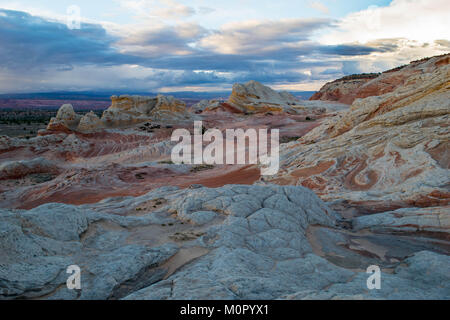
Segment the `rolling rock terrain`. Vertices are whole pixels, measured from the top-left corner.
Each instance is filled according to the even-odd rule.
[[[355,83],[352,77],[323,87],[312,101],[300,101],[288,93],[277,92],[254,81],[235,85],[228,101],[203,101],[189,108],[173,97],[112,96],[112,105],[99,118],[93,112],[78,116],[70,105],[62,106],[57,115],[37,137],[27,140],[0,136],[0,299],[400,299],[450,299],[449,120],[450,76],[449,63],[450,55],[423,60]],[[202,120],[205,128],[275,128],[280,130],[280,172],[275,176],[261,178],[257,165],[174,165],[170,160],[172,130],[179,128],[191,128],[196,120]],[[68,290],[66,267],[77,264],[81,269],[81,289]],[[377,264],[381,269],[381,289],[368,290],[366,268]],[[337,89],[342,96],[336,100]]]

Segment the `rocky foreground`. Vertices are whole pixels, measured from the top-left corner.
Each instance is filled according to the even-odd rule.
[[[45,130],[30,140],[0,137],[0,212],[0,299],[30,298],[35,299],[450,299],[450,191],[449,151],[450,78],[449,55],[424,60],[362,81],[350,85],[341,81],[319,91],[320,101],[300,101],[288,93],[277,92],[254,81],[235,86],[228,101],[203,101],[189,108],[173,97],[112,96],[112,104],[100,118],[93,113],[78,116],[70,105],[64,105]],[[174,165],[170,160],[172,130],[191,127],[194,120],[202,120],[206,128],[278,128],[281,136],[281,161],[279,174],[262,178],[256,165]],[[67,268],[76,264],[82,269],[80,290],[66,289]],[[368,290],[366,268],[377,264],[381,269],[381,290]],[[343,97],[335,99],[337,89]]]

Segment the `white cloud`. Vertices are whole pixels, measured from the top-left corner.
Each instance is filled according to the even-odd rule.
[[[354,42],[364,43],[373,40],[391,38],[404,38],[419,41],[425,43],[440,39],[450,39],[450,1],[446,0],[394,0],[388,7],[377,7],[373,6],[365,10],[351,14],[346,17],[337,23],[338,28],[322,36],[320,42],[327,44],[334,44]]]
[[[199,14],[203,14],[204,15],[209,14],[216,11],[214,8],[202,6],[198,8],[198,10]]]
[[[417,59],[446,53],[450,50],[446,44],[450,36],[450,0],[394,0],[389,6],[385,7],[372,6],[365,10],[350,14],[336,23],[336,27],[328,30],[322,34],[318,40],[321,44],[334,45],[345,43],[360,44],[386,50],[373,53],[367,56],[343,58],[343,72],[350,72],[349,66],[355,66],[355,71],[364,72],[378,72],[404,64]]]
[[[245,54],[286,49],[294,47],[300,43],[307,41],[311,33],[325,26],[330,22],[326,19],[281,19],[276,21],[270,20],[250,20],[226,24],[222,26],[220,30],[209,35],[200,40],[201,47],[206,48],[218,53],[233,54],[245,53]]]
[[[191,16],[195,14],[195,10],[193,8],[180,3],[174,0],[119,0],[120,5],[125,8],[131,11],[135,15],[139,17],[144,18],[154,17],[164,19],[172,19],[176,20]]]
[[[310,7],[324,14],[328,14],[327,15],[330,13],[329,9],[326,5],[319,1],[310,1],[309,4]]]

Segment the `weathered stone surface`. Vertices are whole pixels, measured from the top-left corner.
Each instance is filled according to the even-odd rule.
[[[181,216],[192,214],[202,209],[209,209],[226,216],[224,221],[206,230],[206,234],[196,243],[209,249],[209,253],[188,264],[166,279],[129,295],[126,299],[262,299],[308,298],[325,299],[344,297],[358,299],[396,298],[401,299],[416,298],[427,299],[448,297],[450,293],[448,285],[437,287],[433,284],[449,276],[446,275],[448,257],[430,252],[421,252],[406,261],[407,267],[398,267],[393,275],[382,273],[384,290],[369,291],[366,286],[368,274],[336,266],[325,259],[316,255],[306,235],[308,226],[319,225],[335,228],[336,223],[335,214],[331,212],[308,190],[299,187],[251,186],[253,187],[231,186],[218,189],[208,189],[202,188],[176,193],[175,203],[169,209]],[[439,270],[434,280],[413,276],[417,272],[425,272],[432,277],[430,270],[441,267],[445,270]],[[433,258],[433,266],[428,266],[420,261],[425,255]],[[234,211],[236,201],[238,205],[246,205],[247,209]]]
[[[224,112],[236,114],[266,114],[271,115],[274,113],[278,113],[296,115],[303,115],[310,114],[320,115],[326,112],[325,103],[319,105],[305,101],[301,101],[291,94],[287,92],[278,92],[256,81],[250,81],[244,84],[237,83],[233,85],[232,92],[227,101],[215,100],[203,100],[191,107],[192,112],[199,114],[201,113]]]
[[[36,297],[54,299],[97,299],[118,298],[132,290],[152,283],[149,278],[137,283],[132,282],[144,273],[149,277],[154,274],[152,281],[159,281],[166,274],[157,268],[179,250],[175,245],[165,244],[161,246],[150,247],[126,242],[128,231],[126,227],[130,222],[135,225],[149,225],[152,221],[144,218],[121,218],[117,223],[117,227],[110,230],[99,228],[97,224],[108,222],[113,225],[118,221],[113,216],[97,213],[87,208],[81,208],[59,204],[48,204],[26,212],[12,212],[4,210],[0,212],[0,298],[7,299]],[[65,285],[68,275],[66,269],[73,264],[81,266],[82,289],[78,291],[68,290]]]
[[[419,232],[435,232],[450,233],[450,206],[445,206],[443,207],[417,208],[404,208],[393,211],[359,217],[355,219],[353,225],[355,230],[368,229],[380,232],[406,232],[410,233]]]
[[[315,128],[297,142],[282,146],[281,155],[281,165],[282,169],[272,182],[284,184],[296,184],[305,186],[316,191],[325,199],[343,199],[359,205],[373,206],[374,203],[397,203],[398,207],[412,206],[421,207],[447,205],[449,201],[448,185],[450,174],[442,155],[442,151],[449,142],[450,136],[448,124],[450,115],[450,65],[438,63],[442,57],[436,57],[413,66],[415,69],[424,71],[414,73],[405,80],[405,84],[394,91],[385,95],[356,100],[348,111],[340,112],[333,118],[325,120],[322,125]],[[392,210],[388,208],[382,211]]]
[[[434,68],[448,64],[450,58],[449,54],[420,60],[412,62],[408,65],[400,67],[378,74],[366,74],[349,76],[330,82],[325,85],[316,93],[309,100],[315,100],[334,101],[348,104],[352,104],[357,99],[383,95],[394,91],[408,84],[410,77],[424,73],[432,72]]]
[[[393,274],[381,272],[381,289],[377,290],[368,290],[366,286],[367,274],[360,273],[346,282],[334,284],[324,290],[316,291],[304,291],[284,297],[288,299],[301,299],[308,300],[312,299],[341,300],[393,299],[394,300],[417,300],[440,299],[448,299],[450,292],[450,288],[448,280],[448,274],[450,271],[450,257],[427,251],[422,251],[415,254],[411,257],[405,260],[405,265],[401,265],[396,268]]]
[[[111,96],[112,104],[107,110],[104,111],[101,120],[106,126],[111,127],[123,126],[150,120],[165,121],[186,119],[190,116],[186,109],[186,106],[184,102],[171,96],[167,97],[162,95],[156,97],[134,96],[124,95],[119,97],[115,96]]]
[[[62,131],[62,132],[76,128],[80,122],[81,116],[75,113],[72,104],[65,104],[60,107],[57,113],[56,117],[52,118],[47,126],[47,130],[54,131]]]
[[[234,105],[248,110],[249,111],[259,111],[263,112],[270,111],[281,111],[289,106],[299,104],[299,100],[287,92],[277,92],[270,88],[256,81],[250,81],[245,84],[235,84],[228,102]]]
[[[78,125],[77,130],[83,132],[89,132],[94,131],[100,129],[102,129],[104,126],[102,122],[98,116],[93,112],[91,111],[83,116],[80,120],[79,124]]]
[[[367,274],[362,270],[354,270],[339,266],[316,254],[316,244],[308,234],[313,225],[339,232],[339,215],[334,212],[311,191],[303,187],[267,185],[253,186],[231,185],[215,189],[202,187],[183,189],[169,187],[158,189],[139,197],[120,197],[108,199],[95,204],[76,206],[60,204],[47,204],[28,211],[1,210],[0,215],[0,297],[4,299],[23,298],[62,299],[288,299],[309,299],[351,298],[356,299],[399,298],[444,299],[449,297],[448,278],[448,257],[437,253],[413,251],[415,254],[402,263],[398,260],[394,274],[382,273],[382,291],[369,291],[366,286]],[[81,267],[81,290],[68,290],[65,286],[67,266],[75,264]],[[351,244],[344,236],[335,241]],[[385,264],[375,258],[367,262]],[[355,250],[353,259],[358,259],[359,250]]]
[[[15,179],[20,178],[26,176],[30,174],[41,173],[53,173],[55,174],[59,172],[58,167],[52,162],[44,158],[35,158],[31,160],[7,161],[0,164],[0,180],[5,179]]]
[[[56,117],[52,118],[47,128],[49,132],[66,132],[77,131],[86,133],[96,131],[105,128],[110,128],[123,127],[148,121],[160,121],[169,122],[189,119],[193,116],[186,109],[186,103],[171,96],[158,95],[157,97],[121,95],[123,96],[111,96],[112,105],[104,111],[100,120],[92,111],[82,116],[75,113],[71,104],[65,104],[59,109]]]
[[[201,113],[205,111],[212,111],[220,109],[221,104],[223,104],[220,101],[216,100],[201,100],[201,101],[193,105],[192,105],[190,109],[195,113]]]
[[[358,92],[358,90],[378,75],[369,75],[366,77],[362,77],[352,78],[346,77],[330,82],[326,84],[317,92],[309,100],[315,100],[334,101],[342,103],[351,104],[355,99],[355,92]],[[372,95],[378,95],[373,93]]]

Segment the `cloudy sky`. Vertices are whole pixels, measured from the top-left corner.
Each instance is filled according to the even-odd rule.
[[[378,72],[424,57],[450,52],[450,0],[229,0],[225,1],[205,0],[184,1],[180,0],[39,0],[0,0],[0,93],[91,90],[117,90],[134,92],[213,91],[228,90],[234,82],[257,80],[276,88],[294,91],[317,90],[326,82],[348,74],[367,72]],[[77,28],[77,10],[80,10],[80,29]]]

